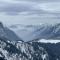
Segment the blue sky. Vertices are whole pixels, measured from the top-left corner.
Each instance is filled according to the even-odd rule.
[[[35,24],[46,23],[50,23],[54,24],[55,23],[59,23],[60,21],[60,0],[0,0],[0,21],[1,21],[5,24],[10,24],[8,25],[15,24]]]

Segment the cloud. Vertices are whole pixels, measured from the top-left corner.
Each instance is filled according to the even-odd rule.
[[[60,13],[60,2],[56,3],[46,3],[39,5],[42,10],[53,13]]]
[[[14,0],[17,1],[24,1],[35,2],[40,2],[38,3],[45,2],[60,2],[60,0]]]
[[[36,4],[34,3],[30,2],[32,3],[28,2],[22,2],[24,1],[18,2],[11,2],[13,1],[9,2],[7,0],[4,2],[5,1],[0,1],[1,5],[0,3],[0,12],[3,12],[7,14],[12,14],[12,15],[21,13],[22,12],[27,12],[35,10],[33,8],[33,6]],[[9,1],[10,1],[11,0],[9,0]]]
[[[60,22],[60,0],[0,0],[0,21],[2,21],[6,24],[20,23],[21,24],[40,24],[41,22],[46,23],[46,22],[49,23],[53,23]]]
[[[60,1],[59,3],[57,2],[55,1],[57,0],[52,0],[54,1],[56,2],[52,2],[53,1],[51,0],[42,0],[42,3],[41,0],[17,0],[19,1],[15,0],[3,0],[1,1],[0,2],[0,12],[8,15],[20,15],[18,14],[27,15],[41,15],[45,14],[43,15],[47,14],[51,14],[49,15],[55,14],[59,14],[60,12]],[[51,1],[51,2],[47,3],[47,1]],[[38,2],[35,1],[40,1]],[[58,0],[58,1],[59,1],[60,0]]]
[[[25,14],[25,11],[28,15],[31,14],[37,14],[46,13],[42,11],[38,5],[38,3],[30,2],[26,1],[22,1],[18,2],[14,1],[10,0],[12,1],[8,0],[7,2],[7,0],[4,2],[3,0],[1,1],[0,2],[0,12],[4,12],[5,14],[12,15],[17,15],[23,13]],[[9,1],[11,2],[8,2]]]

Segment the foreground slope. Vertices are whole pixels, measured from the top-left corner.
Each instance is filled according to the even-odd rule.
[[[49,57],[49,60],[60,60],[60,40],[50,40],[42,39],[38,39],[40,40],[36,40],[28,42],[29,43],[33,46],[35,46],[36,50],[38,46],[40,46],[44,48],[47,52]]]
[[[48,54],[45,50],[45,49],[39,46],[39,48],[38,46],[36,50],[35,46],[29,44],[22,41],[11,41],[0,38],[0,59],[4,60],[2,59],[7,60],[49,60]]]

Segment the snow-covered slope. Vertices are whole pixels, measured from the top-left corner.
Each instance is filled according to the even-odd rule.
[[[21,60],[60,60],[60,43],[53,44],[47,43],[43,43],[39,41],[41,40],[36,40],[35,42],[31,41],[32,42],[25,42],[21,40],[22,41],[8,41],[10,40],[0,38],[0,60],[18,60],[16,59]]]
[[[9,41],[8,39],[8,41],[0,38],[0,58],[6,60],[49,60],[49,58],[48,54],[45,50],[45,49],[39,46],[37,49],[38,50],[35,50],[35,46],[33,46],[27,43],[20,41],[15,42],[17,41],[12,42],[14,41]],[[12,43],[16,42],[15,43],[15,44]]]
[[[21,37],[24,41],[27,41],[37,39],[60,39],[60,23],[58,23],[53,25],[49,24],[45,24],[35,25],[23,25],[19,24],[13,25],[9,27],[8,28],[15,32],[17,36]]]
[[[10,40],[21,40],[21,38],[20,38],[12,31],[6,27],[5,28],[1,22],[0,23],[0,37],[6,38]]]

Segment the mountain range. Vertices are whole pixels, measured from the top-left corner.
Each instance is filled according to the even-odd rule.
[[[14,25],[9,27],[8,25],[8,27],[4,27],[4,26],[0,21],[0,60],[60,60],[60,40],[59,42],[60,36],[60,24],[51,25],[47,24],[37,25],[20,25],[22,24]],[[24,40],[25,38],[25,42]]]
[[[51,24],[47,24],[33,25],[26,25],[18,24],[10,26],[8,28],[15,32],[17,36],[22,38],[24,41],[28,41],[36,39],[60,39],[60,23],[58,23],[53,25]]]

